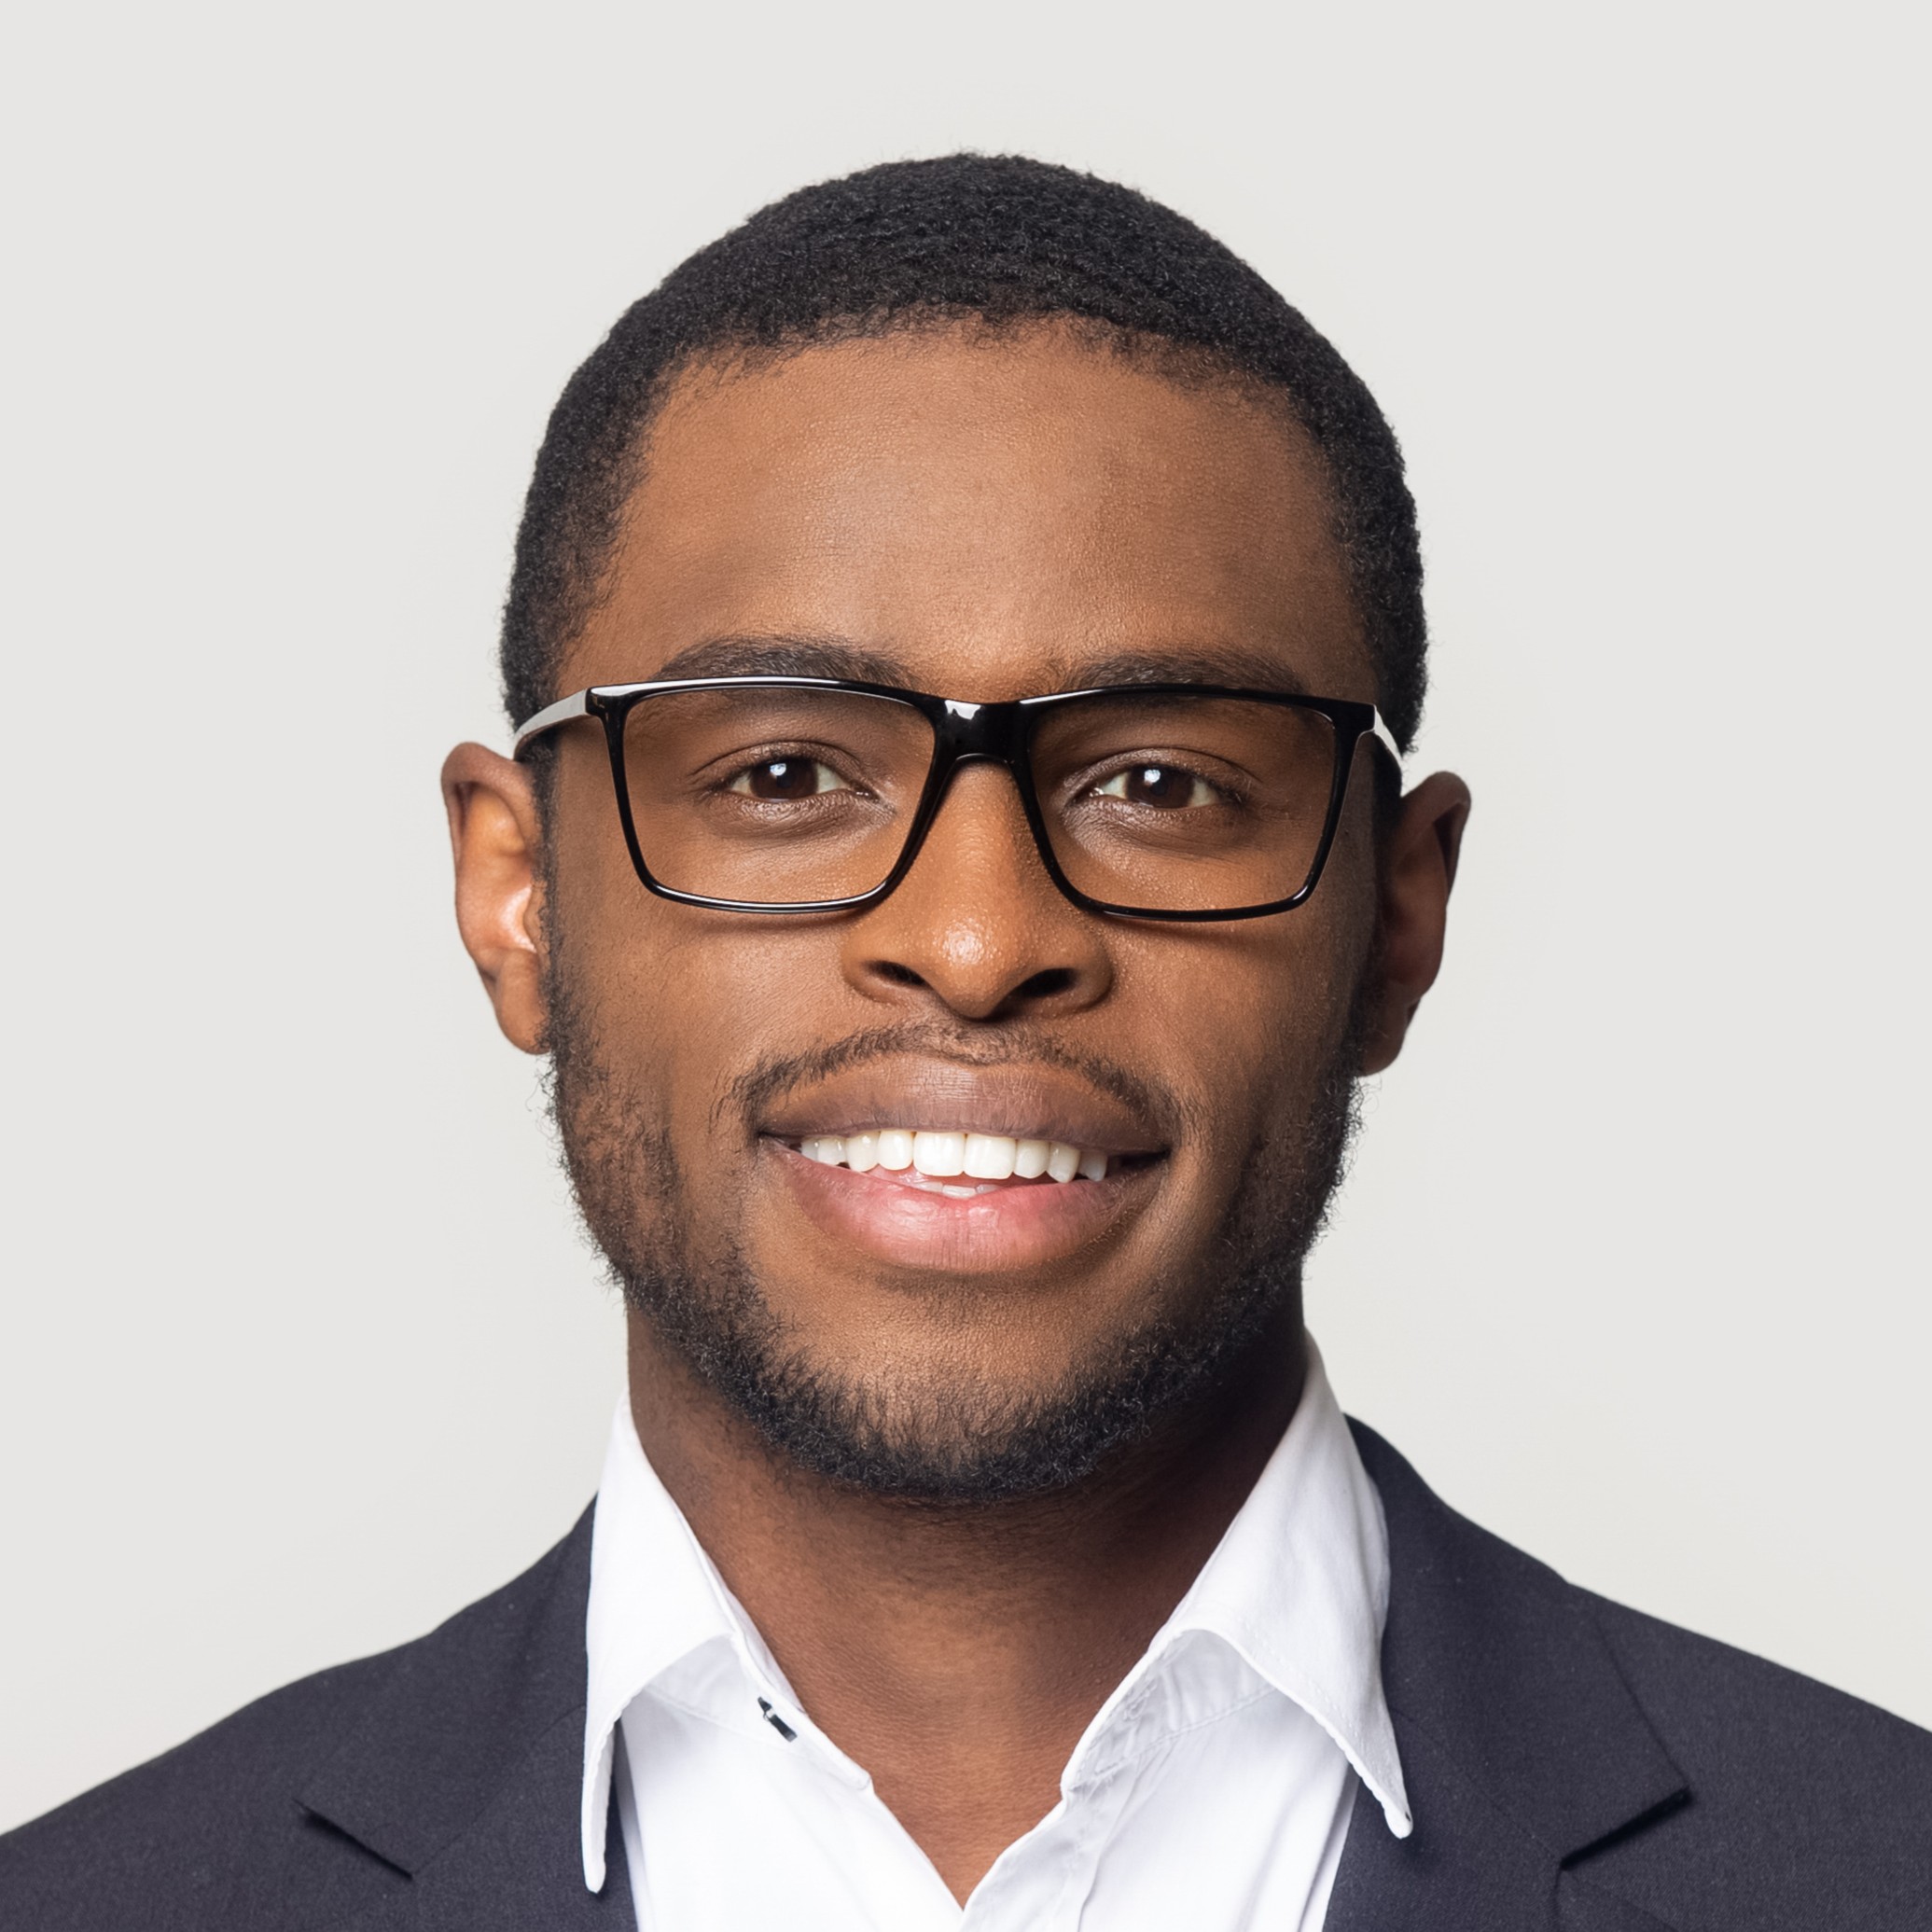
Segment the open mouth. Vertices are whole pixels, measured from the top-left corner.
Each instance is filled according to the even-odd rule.
[[[894,1053],[872,1056],[775,1099],[753,1127],[766,1156],[757,1198],[798,1211],[841,1249],[939,1279],[1014,1274],[1047,1268],[1126,1239],[1164,1196],[1157,1181],[1173,1150],[1155,1106],[1141,1107],[1067,1069],[1035,1063],[973,1065],[941,1054]]]
[[[1119,1154],[1057,1140],[956,1131],[890,1127],[841,1135],[810,1135],[785,1143],[808,1160],[948,1198],[963,1199],[1025,1187],[1063,1188],[1079,1181],[1095,1182],[1156,1158],[1152,1155]]]

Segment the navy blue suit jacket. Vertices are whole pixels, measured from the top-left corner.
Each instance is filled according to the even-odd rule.
[[[1590,1595],[1447,1509],[1385,1442],[1355,1427],[1388,1516],[1393,1582],[1383,1668],[1416,1828],[1397,1842],[1371,1800],[1356,1804],[1327,1922],[1337,1932],[1932,1932],[1932,1735],[1812,1681]],[[619,1833],[611,1830],[604,1891],[584,1887],[578,1831],[590,1513],[526,1575],[411,1645],[306,1679],[254,1703],[192,1741],[0,1840],[0,1928],[24,1932],[627,1932],[634,1925]]]

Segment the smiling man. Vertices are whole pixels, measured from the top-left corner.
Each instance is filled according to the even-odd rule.
[[[1369,396],[1326,341],[1225,248],[1130,191],[1035,162],[963,158],[883,168],[790,197],[692,259],[628,313],[566,388],[537,461],[504,629],[514,756],[465,744],[445,766],[461,930],[508,1038],[553,1060],[555,1109],[577,1200],[628,1305],[630,1378],[594,1510],[531,1573],[414,1646],[292,1687],[0,1848],[0,1916],[23,1927],[535,1926],[1138,1932],[1178,1925],[1346,1932],[1923,1925],[1932,1895],[1932,1738],[1818,1686],[1584,1594],[1449,1512],[1385,1443],[1344,1422],[1301,1318],[1300,1271],[1343,1164],[1358,1078],[1391,1065],[1438,968],[1468,793],[1453,776],[1402,777],[1425,686],[1419,547],[1396,444]]]

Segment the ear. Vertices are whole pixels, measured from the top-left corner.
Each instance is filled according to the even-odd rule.
[[[1444,946],[1447,907],[1472,799],[1466,785],[1451,772],[1432,774],[1402,799],[1396,822],[1382,838],[1378,871],[1378,983],[1364,1050],[1362,1072],[1380,1073],[1397,1059],[1418,1007],[1439,974]]]
[[[456,916],[461,938],[480,976],[505,1035],[526,1053],[543,1051],[548,1027],[542,983],[541,893],[538,861],[540,828],[533,781],[527,768],[473,743],[458,745],[444,762],[441,778],[454,856]]]

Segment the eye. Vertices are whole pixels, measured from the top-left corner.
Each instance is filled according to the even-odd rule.
[[[727,787],[727,791],[763,801],[788,802],[829,792],[853,789],[836,770],[822,761],[801,757],[782,757],[765,759],[740,771]]]
[[[1123,770],[1094,787],[1094,796],[1115,799],[1142,807],[1163,810],[1199,808],[1222,802],[1223,794],[1197,774],[1176,767],[1148,764]]]

